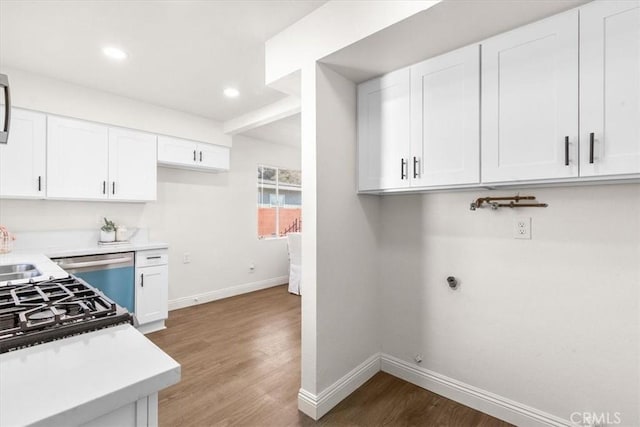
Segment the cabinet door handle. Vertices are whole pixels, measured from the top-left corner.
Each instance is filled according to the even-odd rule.
[[[564,161],[565,166],[569,166],[569,136],[565,136],[565,144],[564,148],[565,158],[565,163]]]
[[[116,190],[116,184],[114,180],[112,183],[112,194],[116,195],[115,194]]]
[[[419,177],[419,173],[418,169],[419,165],[419,161],[417,157],[415,155],[413,158],[413,177],[414,179]]]
[[[405,166],[406,162],[404,158],[401,158],[401,180],[404,180],[406,176],[405,173]]]
[[[106,194],[106,181],[103,181],[103,194]]]
[[[146,258],[147,260],[156,259],[161,259],[161,256],[159,255],[157,256],[147,256]]]
[[[144,287],[144,273],[141,273],[141,287]]]
[[[193,160],[195,163],[196,159],[196,150],[194,150],[193,153]]]
[[[592,164],[594,163],[594,141],[595,135],[592,131],[592,133],[590,133],[590,143],[589,152],[589,163]]]
[[[202,151],[200,151],[199,155],[199,159],[201,163],[203,160],[203,155]]]
[[[38,190],[39,192],[42,191],[42,177],[40,176],[38,176]]]

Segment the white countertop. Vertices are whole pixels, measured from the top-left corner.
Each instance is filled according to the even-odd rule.
[[[84,423],[178,382],[181,376],[180,365],[130,325],[120,325],[16,351],[0,354],[0,426],[7,427],[27,425],[76,425]]]
[[[99,245],[96,243],[95,245],[75,246],[66,246],[42,248],[41,252],[50,258],[57,258],[98,254],[117,253],[147,250],[162,249],[167,249],[169,244],[162,242],[147,242],[145,243],[128,243],[113,245]]]

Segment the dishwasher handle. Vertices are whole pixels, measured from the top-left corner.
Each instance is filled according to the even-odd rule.
[[[107,265],[113,264],[128,263],[132,261],[131,257],[120,257],[122,258],[117,258],[100,260],[80,262],[64,263],[58,263],[59,267],[63,269],[82,268]]]

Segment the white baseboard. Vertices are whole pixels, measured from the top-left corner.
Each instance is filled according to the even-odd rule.
[[[288,276],[282,276],[273,278],[234,286],[212,291],[171,300],[168,303],[169,310],[174,310],[226,298],[255,291],[281,285],[288,283]]]
[[[497,418],[522,427],[537,426],[552,426],[556,427],[573,425],[571,422],[511,400],[423,368],[386,354],[381,354],[381,370],[401,379]]]
[[[298,397],[298,409],[315,420],[320,418],[372,377],[380,370],[380,354],[375,354],[324,390],[317,395],[300,388]]]

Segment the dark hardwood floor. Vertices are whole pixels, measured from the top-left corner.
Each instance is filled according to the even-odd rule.
[[[159,394],[159,418],[161,426],[312,426],[508,426],[509,424],[398,379],[385,373],[380,372],[316,423],[297,410],[297,395],[300,385],[300,297],[289,294],[286,285],[170,312],[167,329],[147,336],[182,365],[182,381]]]

